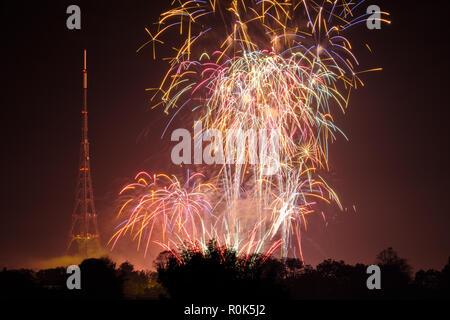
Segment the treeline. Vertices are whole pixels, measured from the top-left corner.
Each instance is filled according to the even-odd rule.
[[[441,270],[420,270],[413,274],[406,260],[399,257],[391,247],[383,251],[376,257],[376,264],[381,268],[381,290],[368,290],[366,283],[368,277],[367,266],[363,264],[349,265],[342,261],[326,260],[315,267],[303,264],[301,260],[289,258],[283,261],[261,255],[239,256],[232,250],[218,246],[212,241],[205,252],[192,247],[179,253],[162,252],[155,262],[156,272],[136,271],[130,263],[126,262],[118,266],[108,258],[84,260],[80,265],[81,275],[81,290],[68,290],[66,286],[67,275],[65,267],[35,271],[29,270],[3,270],[0,274],[0,288],[2,298],[10,298],[91,299],[171,299],[191,301],[269,300],[292,299],[440,299],[450,297],[450,257],[446,266]]]
[[[235,252],[211,242],[205,252],[194,249],[186,250],[176,256],[168,252],[163,252],[155,262],[159,281],[172,298],[179,299],[228,301],[231,299],[259,301],[263,300],[296,299],[429,299],[450,297],[450,256],[447,264],[441,271],[433,270],[420,270],[414,275],[406,260],[399,257],[391,247],[376,255],[376,264],[381,268],[381,290],[369,290],[366,283],[370,274],[367,274],[367,264],[348,265],[343,261],[326,260],[316,266],[304,265],[301,260],[289,258],[283,261],[258,255],[238,257]]]
[[[81,289],[68,290],[66,282],[69,276],[66,267],[60,267],[42,270],[36,272],[28,269],[10,270],[4,269],[0,273],[0,297],[8,299],[14,298],[51,299],[158,299],[166,297],[165,289],[157,282],[157,273],[155,272],[134,270],[134,267],[129,262],[125,262],[117,267],[115,263],[107,257],[98,259],[94,258],[86,259],[79,265],[81,273]]]

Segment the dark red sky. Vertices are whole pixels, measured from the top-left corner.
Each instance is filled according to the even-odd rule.
[[[19,266],[35,259],[54,257],[64,252],[70,224],[77,170],[80,134],[81,80],[82,49],[88,49],[90,138],[94,188],[101,229],[107,231],[113,223],[114,203],[120,187],[142,169],[153,172],[164,170],[170,159],[166,140],[158,139],[169,118],[160,110],[150,111],[149,97],[143,89],[156,85],[166,65],[159,61],[152,61],[150,49],[136,55],[135,51],[147,38],[144,28],[154,22],[166,1],[127,1],[37,1],[24,4],[11,1],[2,1],[1,17],[3,77],[2,108],[2,137],[4,143],[0,240],[0,266]],[[353,94],[346,117],[339,117],[338,124],[349,137],[349,143],[341,138],[330,150],[334,184],[346,207],[357,206],[357,213],[330,212],[327,226],[320,220],[313,220],[305,238],[305,252],[311,264],[327,258],[342,259],[350,263],[360,262],[371,263],[378,252],[391,245],[416,268],[442,268],[450,254],[448,189],[449,175],[448,121],[449,59],[447,28],[448,1],[433,1],[425,6],[409,1],[373,1],[391,14],[392,24],[371,32],[364,28],[352,38],[354,44],[370,43],[374,55],[361,54],[365,66],[384,67],[384,71],[365,74],[366,86]],[[66,7],[71,4],[79,4],[82,12],[82,31],[66,30]]]

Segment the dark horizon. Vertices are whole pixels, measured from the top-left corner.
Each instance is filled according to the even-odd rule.
[[[282,260],[262,255],[238,256],[236,252],[211,241],[206,250],[188,249],[183,252],[162,252],[155,261],[156,271],[138,270],[129,262],[118,263],[106,257],[100,258],[86,258],[76,266],[81,277],[76,280],[68,278],[66,266],[44,269],[35,271],[25,269],[0,271],[0,298],[10,300],[28,298],[35,299],[39,297],[40,302],[53,299],[72,301],[105,299],[119,301],[142,300],[145,304],[157,302],[157,309],[163,308],[173,313],[180,302],[203,302],[224,304],[232,297],[234,301],[257,301],[267,303],[271,309],[274,303],[288,307],[287,311],[292,312],[295,307],[287,302],[292,301],[339,300],[341,304],[345,300],[362,301],[391,301],[442,300],[447,299],[450,287],[450,256],[445,267],[440,270],[423,270],[413,273],[406,260],[398,256],[395,250],[388,248],[379,253],[376,258],[376,264],[382,275],[378,280],[368,276],[372,267],[363,264],[349,265],[343,261],[325,260],[315,267],[303,264],[301,260],[293,258]],[[271,310],[271,314],[279,315],[280,311]],[[191,311],[195,304],[191,303]],[[171,307],[167,308],[168,301]]]
[[[163,130],[170,118],[160,109],[150,110],[150,96],[144,89],[156,86],[167,65],[161,63],[161,54],[153,61],[151,47],[135,53],[148,38],[144,28],[152,25],[166,4],[138,0],[114,3],[103,1],[78,1],[82,14],[82,29],[69,31],[66,27],[68,1],[42,1],[28,4],[26,8],[12,1],[2,2],[3,60],[5,67],[3,103],[4,121],[2,135],[7,144],[3,161],[4,178],[0,238],[0,267],[16,268],[63,255],[67,243],[73,205],[79,153],[80,131],[80,113],[82,98],[82,55],[85,48],[88,53],[89,87],[88,97],[89,124],[94,192],[103,244],[109,239],[117,210],[117,195],[123,185],[133,179],[136,173],[142,170],[154,172],[167,171],[170,158],[168,138],[159,139]],[[360,52],[363,67],[382,67],[384,71],[367,73],[362,77],[366,85],[353,92],[345,115],[336,120],[350,140],[340,137],[331,147],[330,166],[333,183],[347,211],[329,207],[327,224],[317,217],[312,217],[304,239],[305,263],[315,265],[329,258],[352,264],[359,262],[370,264],[381,250],[392,246],[415,270],[433,268],[441,270],[450,255],[449,210],[446,202],[449,155],[446,128],[449,113],[446,92],[449,86],[448,42],[445,38],[445,15],[449,6],[448,2],[438,1],[425,13],[423,6],[413,5],[406,1],[377,1],[382,10],[390,12],[392,23],[379,30],[357,32],[353,38],[353,44],[369,43],[374,53],[370,55]],[[139,266],[152,265],[154,256],[144,259],[132,243],[110,253],[114,258],[125,260],[129,250],[129,258]]]

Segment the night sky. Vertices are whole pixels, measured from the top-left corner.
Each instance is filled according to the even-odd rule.
[[[1,32],[3,73],[2,112],[2,140],[5,145],[2,160],[2,191],[0,233],[0,266],[16,267],[29,266],[34,261],[58,256],[64,253],[69,233],[77,173],[80,136],[80,112],[82,97],[82,51],[88,49],[88,99],[92,174],[102,240],[109,239],[115,220],[117,195],[123,185],[132,180],[137,172],[144,170],[152,172],[167,171],[170,160],[169,135],[161,139],[161,134],[169,119],[160,109],[150,110],[150,96],[144,89],[157,86],[166,67],[161,59],[153,60],[151,47],[136,54],[136,49],[149,39],[143,27],[149,27],[169,3],[165,1],[36,1],[25,4],[17,1],[3,1],[1,6]],[[328,223],[314,217],[304,240],[306,262],[314,264],[327,258],[342,259],[348,263],[373,263],[377,253],[391,246],[415,268],[442,268],[450,255],[450,219],[448,198],[449,168],[448,127],[449,111],[448,92],[449,88],[448,1],[432,1],[426,4],[409,1],[368,1],[391,13],[392,25],[383,25],[381,30],[371,30],[361,27],[352,38],[352,44],[370,43],[373,55],[355,50],[364,67],[383,67],[383,71],[364,74],[365,87],[353,92],[346,115],[337,118],[337,124],[349,138],[348,142],[342,137],[331,147],[330,158],[332,181],[345,207],[358,209],[340,212],[330,207]],[[80,5],[82,15],[81,30],[67,30],[66,25],[66,7],[72,4]]]

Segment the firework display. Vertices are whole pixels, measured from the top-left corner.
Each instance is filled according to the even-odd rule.
[[[344,133],[335,125],[333,115],[346,109],[351,91],[364,84],[358,74],[379,69],[357,70],[359,63],[346,36],[347,29],[366,21],[368,14],[356,15],[361,2],[340,1],[290,1],[262,0],[258,1],[180,0],[173,1],[171,9],[161,14],[155,30],[146,29],[151,39],[138,50],[151,45],[155,59],[158,47],[166,45],[174,48],[174,55],[165,59],[170,65],[158,88],[151,88],[153,107],[162,106],[164,111],[174,117],[182,110],[193,113],[202,124],[202,134],[206,136],[212,130],[224,137],[231,131],[241,133],[235,136],[234,144],[241,147],[234,160],[228,162],[232,144],[222,145],[220,139],[211,140],[210,156],[217,159],[221,150],[227,155],[224,162],[215,161],[208,176],[188,171],[184,183],[174,175],[139,173],[135,182],[125,187],[120,194],[123,201],[118,215],[121,221],[109,243],[113,245],[127,233],[146,251],[153,242],[168,250],[189,244],[204,248],[211,238],[243,255],[263,254],[268,255],[277,253],[282,258],[293,256],[304,260],[300,235],[307,226],[307,216],[315,212],[318,202],[334,204],[342,208],[337,194],[326,181],[325,176],[329,169],[328,154],[329,144]],[[382,13],[380,20],[388,23],[387,13]],[[263,132],[264,136],[250,134]]]

